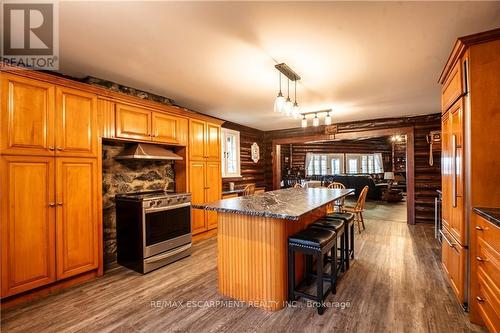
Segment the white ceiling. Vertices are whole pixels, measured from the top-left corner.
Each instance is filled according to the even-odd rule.
[[[60,7],[60,72],[78,77],[90,75],[172,98],[179,104],[201,112],[263,130],[298,127],[301,122],[271,112],[278,87],[278,77],[274,64],[285,61],[303,78],[298,87],[298,101],[305,112],[333,107],[334,122],[424,114],[439,112],[439,87],[437,80],[456,37],[500,27],[500,2],[322,2],[312,3],[290,2],[141,2],[61,2]]]

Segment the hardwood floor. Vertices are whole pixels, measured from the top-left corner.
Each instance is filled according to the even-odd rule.
[[[350,270],[340,279],[336,295],[329,295],[327,302],[344,302],[345,308],[328,308],[323,316],[319,316],[314,308],[307,308],[304,301],[298,301],[298,307],[290,307],[278,312],[268,312],[244,306],[235,307],[223,306],[190,306],[187,301],[212,302],[231,301],[217,294],[216,269],[216,239],[210,239],[195,245],[193,256],[143,276],[120,266],[106,272],[102,278],[68,290],[2,312],[1,327],[3,332],[252,332],[334,332],[481,332],[480,328],[469,323],[444,279],[439,263],[438,245],[434,238],[433,225],[409,226],[401,221],[399,209],[405,210],[404,205],[394,205],[390,211],[385,203],[369,204],[366,214],[366,231],[356,237],[357,257]],[[167,307],[167,302],[185,302],[176,306]],[[165,302],[165,307],[152,306],[152,302]],[[385,211],[389,219],[379,219]]]

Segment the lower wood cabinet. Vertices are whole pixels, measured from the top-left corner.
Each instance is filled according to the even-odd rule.
[[[221,196],[221,186],[222,182],[221,177],[221,169],[220,162],[191,161],[189,170],[190,188],[193,204],[198,204],[220,200]],[[192,233],[195,235],[217,227],[217,213],[213,212],[196,209],[192,209]]]
[[[465,303],[465,277],[466,255],[466,251],[453,237],[445,227],[442,231],[444,236],[442,243],[442,266],[447,276],[453,291],[461,304]]]
[[[1,294],[2,298],[48,284],[56,280],[55,261],[55,159],[48,157],[9,156],[1,158],[1,260]]]
[[[99,216],[99,201],[97,159],[92,158],[12,156],[1,156],[1,217],[2,257],[1,296],[3,298],[46,285],[52,282],[98,268]]]
[[[57,158],[56,163],[56,226],[57,244],[56,249],[57,257],[57,278],[62,279],[94,269],[98,267],[98,221],[99,217],[98,200],[98,172],[96,159],[74,158]]]

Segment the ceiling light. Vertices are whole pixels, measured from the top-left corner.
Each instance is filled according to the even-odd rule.
[[[284,108],[284,113],[287,117],[288,116],[292,115],[293,109],[293,105],[290,98],[289,93],[289,86],[290,80],[288,80],[288,86],[287,97]]]
[[[308,124],[307,125],[307,120],[305,115],[303,115],[303,118],[301,122],[301,126],[302,128],[306,128]]]
[[[319,117],[318,119],[317,114],[315,114],[315,117],[313,119],[313,126],[315,127],[319,126]]]
[[[285,100],[282,94],[281,87],[281,72],[279,75],[279,92],[275,100],[274,108],[274,112],[281,113],[283,110],[285,104]]]
[[[294,81],[295,86],[294,87],[295,92],[294,93],[294,102],[292,111],[292,115],[294,119],[296,119],[298,118],[300,113],[299,106],[297,102],[297,90],[296,92],[297,81]]]
[[[330,112],[328,112],[326,117],[325,118],[325,125],[327,125],[327,126],[332,124],[332,119],[330,115]]]

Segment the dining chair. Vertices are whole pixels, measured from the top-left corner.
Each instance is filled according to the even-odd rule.
[[[342,197],[342,198],[335,201],[334,203],[327,206],[327,213],[331,213],[335,212],[334,206],[335,207],[336,207],[338,212],[342,212],[343,210],[344,205],[345,197]],[[326,187],[329,189],[344,189],[346,188],[342,183],[336,182],[332,182]]]
[[[254,195],[255,191],[255,184],[249,184],[244,188],[242,196]]]
[[[364,211],[364,207],[367,195],[369,188],[368,186],[365,186],[362,190],[354,207],[346,206],[344,206],[343,211],[346,212],[350,212],[355,214],[355,221],[357,222],[358,228],[358,232],[361,233],[361,225],[363,226],[363,230],[365,230],[365,226],[363,217],[362,212]]]

